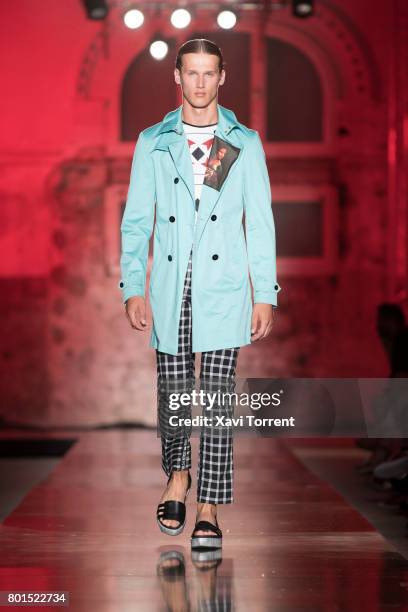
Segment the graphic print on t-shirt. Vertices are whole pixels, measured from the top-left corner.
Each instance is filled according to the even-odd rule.
[[[202,186],[213,141],[214,133],[218,123],[202,126],[196,126],[183,121],[183,126],[186,136],[193,168],[195,195],[196,200],[200,199]]]
[[[213,188],[219,191],[228,175],[230,169],[237,158],[241,149],[225,141],[218,136],[214,135],[213,143],[208,161],[203,184]]]

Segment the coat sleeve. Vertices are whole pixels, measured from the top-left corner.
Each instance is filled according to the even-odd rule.
[[[277,306],[277,293],[282,289],[277,282],[275,228],[272,207],[272,201],[270,184],[265,154],[258,132],[254,131],[245,147],[244,189],[245,230],[250,276],[254,291],[254,303],[267,303]]]
[[[155,201],[156,199],[153,161],[147,149],[143,132],[141,132],[136,143],[132,162],[129,186],[127,196],[126,204],[121,224],[121,256],[120,260],[121,276],[119,287],[122,291],[123,302],[134,296],[145,296],[147,264],[149,241],[153,230]]]

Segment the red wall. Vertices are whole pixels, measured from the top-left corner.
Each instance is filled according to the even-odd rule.
[[[25,421],[55,423],[112,421],[120,416],[154,422],[154,417],[132,405],[132,397],[141,391],[129,373],[144,372],[151,384],[155,363],[146,341],[135,336],[125,320],[114,270],[107,271],[106,210],[107,189],[119,183],[126,191],[131,151],[115,141],[115,130],[120,131],[120,83],[129,64],[151,35],[147,26],[140,35],[125,30],[114,12],[107,25],[86,20],[80,0],[62,2],[21,0],[3,7],[0,25],[0,49],[2,60],[2,88],[0,120],[0,282],[3,322],[1,378],[3,403],[0,415]],[[392,24],[392,3],[368,0],[320,2],[324,15],[318,24],[328,60],[338,81],[334,105],[335,142],[327,160],[299,170],[314,183],[318,174],[346,194],[340,231],[344,254],[336,276],[279,276],[282,289],[276,330],[266,343],[242,352],[241,375],[387,376],[387,362],[375,332],[375,308],[380,301],[398,298],[388,280],[393,265],[390,257],[389,208],[395,205],[387,191],[390,168],[387,154],[389,126],[398,130],[398,120],[389,117],[402,84],[389,78],[393,50],[399,39]],[[347,61],[347,45],[352,43],[366,62],[362,69],[371,89],[363,106],[359,101],[352,53]],[[294,163],[285,168],[279,159],[271,163],[271,181],[293,181]],[[345,32],[351,41],[343,43],[344,59],[335,52]],[[344,124],[351,129],[351,137],[340,135]],[[394,171],[405,172],[403,157]],[[202,22],[203,31],[210,30],[211,19]],[[407,259],[401,247],[396,256]],[[329,10],[337,21],[330,25]],[[151,400],[150,387],[145,396]]]

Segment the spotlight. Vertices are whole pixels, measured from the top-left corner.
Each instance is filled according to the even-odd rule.
[[[108,12],[108,8],[106,0],[82,0],[88,18],[95,20],[102,20],[107,16]]]
[[[292,0],[292,12],[296,17],[305,18],[310,17],[313,13],[313,0]]]
[[[222,10],[217,16],[217,22],[220,27],[224,29],[230,29],[234,27],[237,21],[237,18],[235,13],[229,10]]]
[[[168,45],[165,41],[161,40],[157,40],[153,42],[152,42],[149,48],[150,53],[154,59],[159,60],[161,60],[167,55],[168,51]]]
[[[177,9],[172,12],[170,20],[173,26],[180,29],[188,26],[191,20],[191,16],[188,10],[180,8],[182,9]]]
[[[123,20],[126,26],[131,29],[137,29],[143,24],[144,20],[144,14],[140,10],[136,9],[131,9],[126,11],[123,17]]]

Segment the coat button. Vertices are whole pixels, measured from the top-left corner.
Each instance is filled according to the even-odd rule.
[[[179,182],[179,178],[177,177],[174,178],[174,183],[178,184],[177,183]]]
[[[171,261],[172,261],[172,255],[168,255],[168,260]]]
[[[212,258],[213,260],[217,260],[218,258],[218,254],[213,254]]]
[[[274,289],[277,290],[279,289],[279,286],[276,284],[275,283]]]
[[[195,210],[198,211],[199,207],[199,202],[200,202],[199,198],[196,198],[195,203]]]
[[[119,285],[122,289],[124,286],[124,284],[122,280]]]
[[[214,213],[211,217],[211,220],[214,221],[218,218],[217,217]]]
[[[174,222],[175,221],[175,217],[174,216],[170,216],[169,219],[170,222]]]

